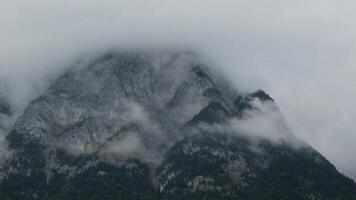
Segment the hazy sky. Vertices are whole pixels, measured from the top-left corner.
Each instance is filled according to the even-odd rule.
[[[356,179],[356,161],[354,153],[356,152],[356,105],[356,27],[355,18],[356,2],[351,0],[219,0],[94,0],[31,0],[27,1],[11,0],[1,0],[0,15],[0,78],[6,80],[12,88],[11,100],[15,104],[21,106],[36,95],[38,91],[47,86],[47,80],[53,79],[81,55],[109,48],[141,47],[182,48],[198,50],[222,69],[238,88],[245,90],[260,88],[264,89],[274,98],[296,134],[321,152],[343,172]]]

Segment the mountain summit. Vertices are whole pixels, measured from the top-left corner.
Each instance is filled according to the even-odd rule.
[[[11,154],[4,162],[1,173],[0,194],[1,199],[155,199],[159,200],[182,199],[234,199],[255,200],[270,199],[327,200],[356,199],[356,183],[339,173],[331,163],[315,150],[295,137],[286,124],[283,117],[273,99],[262,90],[246,94],[237,90],[218,74],[203,63],[193,53],[169,52],[131,52],[121,53],[115,52],[106,54],[84,66],[71,69],[56,80],[45,93],[30,103],[24,112],[17,120],[7,137]],[[10,113],[7,109],[0,103],[0,113]]]

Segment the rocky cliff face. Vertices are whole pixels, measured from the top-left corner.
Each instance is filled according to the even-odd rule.
[[[5,123],[6,119],[5,118],[9,117],[11,114],[12,116],[12,111],[8,98],[8,91],[5,85],[5,84],[0,81],[0,129],[5,129]]]
[[[213,73],[191,53],[154,53],[132,52],[107,54],[92,62],[87,66],[70,70],[53,83],[46,93],[34,100],[16,122],[7,138],[12,154],[4,165],[0,190],[3,199],[356,199],[356,186],[351,180],[338,173],[336,169],[322,156],[310,147],[296,139],[288,129],[272,98],[261,90],[248,94],[244,94],[236,90],[220,77]],[[262,119],[269,126],[261,126],[258,122]]]
[[[6,86],[0,80],[0,164],[1,166],[2,162],[8,154],[7,143],[6,139],[5,138],[11,128],[11,125],[14,117],[13,116],[13,112],[10,104],[8,98],[8,91]]]

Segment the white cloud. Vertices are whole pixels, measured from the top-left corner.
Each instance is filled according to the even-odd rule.
[[[106,148],[105,153],[110,153],[128,155],[132,155],[133,153],[137,153],[138,151],[142,149],[142,144],[140,140],[140,138],[133,134],[127,134],[125,137],[117,141],[113,142],[109,142],[108,146]]]
[[[253,139],[268,139],[276,143],[287,142],[293,145],[300,141],[295,141],[294,135],[287,126],[287,123],[282,115],[274,103],[270,102],[262,102],[255,98],[252,102],[253,107],[258,109],[249,110],[245,112],[243,119],[238,119],[234,118],[228,123],[233,132],[247,136]]]

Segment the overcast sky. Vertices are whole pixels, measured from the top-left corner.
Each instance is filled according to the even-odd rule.
[[[48,86],[46,81],[53,79],[81,55],[109,48],[142,47],[159,47],[166,48],[175,47],[198,50],[224,71],[237,87],[246,91],[261,88],[267,91],[276,101],[296,135],[316,148],[335,164],[338,169],[356,179],[356,161],[355,157],[356,147],[356,82],[356,2],[352,0],[194,0],[99,0],[31,0],[27,1],[11,0],[1,0],[0,15],[0,78],[6,81],[11,86],[12,92],[11,99],[14,104],[21,106],[36,95],[39,90]]]

